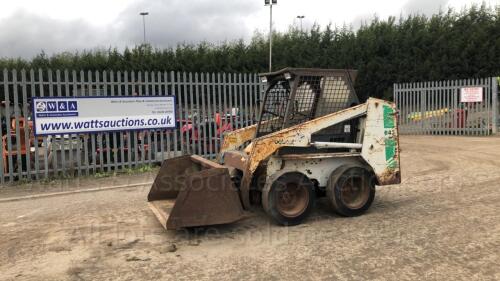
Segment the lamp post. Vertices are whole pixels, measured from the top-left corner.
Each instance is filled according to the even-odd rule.
[[[300,21],[300,28],[301,34],[303,32],[302,25],[302,20],[306,17],[303,15],[298,15],[297,17]]]
[[[273,5],[277,5],[277,0],[264,0],[265,2],[265,6],[269,6],[270,8],[270,21],[269,40],[269,72],[273,71],[272,70],[272,35],[273,31],[272,16],[272,7]]]
[[[146,44],[146,31],[145,16],[149,15],[149,13],[147,12],[142,12],[138,15],[142,16],[143,20],[143,43]]]

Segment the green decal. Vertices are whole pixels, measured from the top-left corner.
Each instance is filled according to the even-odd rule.
[[[394,160],[394,157],[396,153],[396,142],[394,139],[386,138],[385,143],[385,152],[386,160],[389,163]]]
[[[395,110],[391,107],[387,105],[383,105],[383,115],[385,142],[385,155],[388,169],[394,169],[398,167],[398,159],[396,159],[397,147],[397,141],[393,137],[395,126]]]
[[[383,112],[384,128],[393,128],[395,127],[394,120],[394,109],[391,107],[387,105],[384,105],[383,108]]]

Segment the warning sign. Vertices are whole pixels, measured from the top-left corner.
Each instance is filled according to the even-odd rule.
[[[460,101],[464,103],[475,102],[482,102],[483,100],[483,88],[481,87],[468,87],[464,88],[461,88],[461,90]]]

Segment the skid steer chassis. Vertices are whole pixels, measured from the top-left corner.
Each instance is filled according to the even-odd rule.
[[[376,185],[398,184],[401,180],[399,161],[399,148],[397,122],[397,113],[394,103],[372,98],[359,105],[352,84],[356,71],[341,70],[285,69],[281,71],[263,75],[268,84],[258,123],[226,134],[215,163],[195,155],[181,156],[164,161],[148,196],[149,205],[164,228],[169,229],[231,223],[242,219],[255,202],[260,202],[268,214],[279,224],[292,225],[302,222],[311,210],[316,196],[322,194],[328,197],[337,213],[347,216],[359,215],[366,211],[373,201]],[[260,194],[260,200],[251,200],[256,194]]]

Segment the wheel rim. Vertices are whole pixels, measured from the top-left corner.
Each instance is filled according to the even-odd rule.
[[[309,200],[309,194],[306,186],[293,183],[288,183],[278,192],[277,209],[280,213],[282,215],[286,217],[296,217],[301,215],[307,208]]]
[[[351,176],[344,181],[340,187],[340,198],[342,202],[346,206],[351,209],[357,209],[361,208],[365,205],[369,198],[370,192],[370,188],[368,183],[361,177]]]

